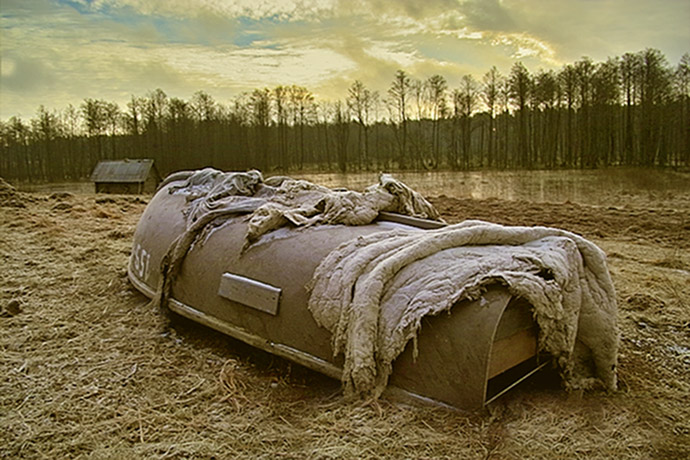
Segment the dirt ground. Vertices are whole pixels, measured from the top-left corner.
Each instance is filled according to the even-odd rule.
[[[690,186],[682,193],[654,198],[632,194],[621,198],[623,206],[599,207],[573,203],[536,203],[495,199],[475,200],[439,196],[430,198],[450,223],[473,217],[508,224],[555,226],[578,232],[605,249],[618,295],[621,342],[619,361],[619,391],[612,393],[565,393],[548,375],[534,380],[481,411],[471,414],[384,400],[356,403],[342,402],[339,383],[183,320],[170,322],[127,282],[126,269],[134,229],[149,197],[61,193],[20,193],[0,179],[0,409],[0,458],[349,458],[490,458],[495,459],[552,458],[688,458],[690,447]]]

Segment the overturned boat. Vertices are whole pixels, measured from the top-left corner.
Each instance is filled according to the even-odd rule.
[[[343,381],[346,396],[376,397],[385,392],[466,409],[481,408],[550,362],[558,367],[567,388],[615,388],[615,368],[618,339],[614,293],[603,254],[595,245],[567,231],[540,227],[507,227],[474,220],[447,226],[424,198],[387,174],[381,176],[380,183],[362,192],[328,189],[309,182],[282,177],[263,178],[260,172],[228,173],[207,169],[173,174],[165,180],[145,210],[135,232],[128,272],[132,285],[163,307],[256,347]]]

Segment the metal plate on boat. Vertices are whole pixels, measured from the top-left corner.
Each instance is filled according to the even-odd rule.
[[[221,278],[218,295],[229,300],[242,304],[273,315],[277,315],[281,292],[280,288],[266,284],[256,280],[229,273],[224,273]]]

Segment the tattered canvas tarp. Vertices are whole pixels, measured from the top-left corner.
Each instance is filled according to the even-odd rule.
[[[515,295],[526,298],[532,304],[534,317],[540,328],[539,346],[553,355],[569,388],[615,388],[618,339],[615,294],[603,252],[592,243],[573,233],[546,227],[507,227],[480,221],[467,221],[459,224],[428,231],[398,229],[356,238],[340,246],[321,262],[310,284],[309,308],[317,322],[332,333],[334,353],[345,356],[343,382],[348,395],[378,396],[385,387],[395,359],[418,334],[422,318],[450,310],[459,300],[479,298],[483,288],[490,283],[502,283]],[[381,175],[379,183],[362,192],[332,190],[309,182],[282,177],[263,178],[260,172],[228,173],[207,169],[196,172],[173,175],[163,182],[182,181],[168,188],[169,193],[185,195],[187,230],[172,244],[163,260],[157,301],[164,304],[184,256],[194,244],[203,244],[205,237],[230,219],[241,217],[248,220],[245,250],[266,233],[284,226],[303,228],[315,225],[365,225],[374,221],[381,211],[396,212],[413,216],[439,220],[438,212],[423,197],[389,175]]]
[[[202,216],[215,211],[225,211],[229,214],[251,213],[250,229],[246,239],[251,243],[267,232],[286,225],[305,226],[322,224],[366,225],[376,219],[381,211],[395,212],[406,215],[440,221],[439,215],[435,208],[419,194],[387,174],[380,174],[379,184],[372,185],[363,192],[344,190],[334,190],[303,180],[297,180],[283,176],[274,176],[264,181],[260,172],[255,170],[244,173],[227,173],[208,168],[189,175],[183,184],[172,188],[170,193],[185,193],[189,204],[188,213],[188,224],[193,224]],[[164,183],[170,183],[168,178]]]
[[[168,187],[168,193],[183,195],[187,204],[184,211],[188,228],[171,245],[161,263],[161,280],[154,301],[165,306],[173,282],[187,253],[195,243],[203,243],[204,239],[230,219],[241,217],[248,219],[248,229],[245,238],[244,250],[265,234],[285,226],[305,228],[316,225],[365,225],[374,221],[381,211],[395,212],[415,217],[442,221],[434,207],[419,194],[387,174],[380,174],[379,184],[372,185],[363,192],[347,190],[334,190],[303,180],[297,180],[283,176],[275,176],[264,180],[260,171],[238,172],[223,172],[210,168],[197,171],[173,173],[161,182],[160,189],[174,182],[182,183]]]
[[[334,352],[346,355],[343,382],[347,393],[363,396],[378,396],[385,387],[395,359],[418,333],[423,317],[447,311],[459,300],[479,298],[485,285],[496,283],[505,284],[513,295],[527,299],[533,307],[533,315],[540,328],[539,345],[556,359],[568,388],[615,388],[618,339],[615,294],[603,253],[597,246],[577,235],[561,230],[543,227],[508,227],[480,221],[466,221],[459,224],[425,232],[398,230],[370,235],[343,244],[324,259],[316,271],[311,286],[309,307],[318,323],[333,332]]]

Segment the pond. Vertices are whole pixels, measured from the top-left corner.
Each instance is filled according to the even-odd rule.
[[[521,200],[537,202],[571,202],[591,205],[618,206],[630,202],[630,196],[659,203],[690,199],[690,175],[666,170],[631,168],[612,168],[600,170],[514,171],[434,172],[396,172],[394,176],[425,196],[435,196],[444,195],[457,198]],[[344,187],[360,190],[378,181],[378,176],[374,172],[353,174],[321,174],[293,175],[331,187]]]
[[[599,170],[518,171],[482,171],[460,172],[441,171],[427,172],[395,172],[394,176],[425,196],[445,196],[457,198],[521,200],[537,202],[568,202],[604,206],[621,206],[639,200],[662,207],[674,207],[678,199],[687,205],[690,200],[690,174],[666,170],[631,168],[610,168]],[[345,187],[359,191],[378,182],[378,173],[342,173],[291,174],[292,177],[304,179],[330,187]],[[68,191],[74,193],[94,193],[93,183],[88,182],[56,184],[28,184],[19,186],[19,190],[43,193],[50,193],[58,191]]]

